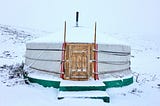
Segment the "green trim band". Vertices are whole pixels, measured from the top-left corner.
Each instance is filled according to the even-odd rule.
[[[60,86],[59,90],[62,91],[89,91],[93,90],[104,91],[106,90],[106,86]]]
[[[43,79],[39,79],[28,77],[27,77],[29,81],[33,83],[37,83],[45,87],[50,87],[59,88],[60,82],[61,81],[56,81],[44,80],[45,79],[41,80]]]
[[[133,75],[132,77],[123,79],[121,80],[116,80],[108,81],[104,81],[102,82],[106,85],[105,89],[103,86],[101,86],[97,89],[101,89],[102,91],[107,88],[117,87],[121,87],[129,85],[133,83]],[[33,83],[37,83],[45,87],[49,87],[60,88],[60,81],[56,81],[46,80],[42,79],[32,78],[28,76],[25,76],[26,79],[27,77],[29,81]],[[81,91],[82,90],[85,91],[87,89],[92,89],[90,90],[95,89],[95,87],[85,88],[87,87],[82,87]],[[64,89],[62,86],[60,90],[67,90],[69,89],[65,87]],[[80,89],[78,88],[80,87],[76,88],[74,89],[76,90]]]
[[[102,82],[106,85],[106,88],[121,87],[126,86],[132,84],[133,82],[133,75],[132,77],[123,79],[121,80],[105,81]]]
[[[102,99],[104,102],[109,103],[110,101],[110,97],[106,96],[104,97],[82,97],[84,98],[97,99]],[[64,99],[64,97],[58,97],[59,100]]]

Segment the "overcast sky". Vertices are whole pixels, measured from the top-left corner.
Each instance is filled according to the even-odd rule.
[[[0,0],[0,24],[4,24],[24,27],[38,29],[47,31],[52,32],[60,28],[63,28],[63,24],[66,19],[68,25],[70,25],[74,26],[75,24],[75,12],[78,11],[80,12],[80,19],[79,25],[93,28],[92,27],[95,21],[97,21],[98,25],[98,27],[101,31],[111,33],[151,33],[160,34],[160,0]]]

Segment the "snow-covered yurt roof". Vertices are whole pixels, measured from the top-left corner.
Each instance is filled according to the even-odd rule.
[[[85,27],[71,27],[66,29],[66,42],[75,43],[93,43],[94,41],[94,29],[90,29]],[[64,41],[64,30],[60,30],[62,31],[58,31],[54,33],[47,35],[44,36],[33,40],[28,42],[29,43],[41,43],[39,42],[44,43],[63,43]],[[96,34],[96,42],[99,44],[118,44],[127,45],[127,43],[121,41],[105,33],[101,33],[97,31]]]

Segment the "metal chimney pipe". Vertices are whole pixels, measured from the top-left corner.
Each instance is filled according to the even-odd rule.
[[[77,10],[76,15],[76,27],[78,27],[78,22],[79,16],[79,12]]]

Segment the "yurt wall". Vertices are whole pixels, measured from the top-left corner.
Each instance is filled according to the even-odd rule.
[[[36,69],[42,71],[46,71],[56,73],[60,73],[60,66],[62,50],[62,44],[58,43],[27,43],[26,48],[27,48],[26,53],[26,59],[25,61],[26,65],[30,65],[30,68]]]
[[[26,48],[27,48],[26,53],[26,57],[25,64],[28,66],[30,66],[30,68],[35,69],[42,71],[52,72],[53,73],[60,74],[61,61],[62,55],[62,43],[45,43],[41,42],[39,43],[27,43]],[[111,74],[115,73],[118,74],[129,73],[130,71],[130,54],[131,50],[129,46],[124,45],[120,45],[116,44],[117,45],[111,44],[98,44],[98,51],[97,49],[98,55],[98,71],[99,75],[106,74]]]

